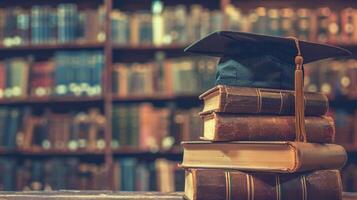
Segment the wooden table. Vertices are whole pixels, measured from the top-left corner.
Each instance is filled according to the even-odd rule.
[[[121,192],[99,191],[54,191],[50,192],[0,192],[0,200],[42,200],[46,199],[53,200],[110,200],[151,200],[155,199],[162,200],[184,200],[183,193],[170,193],[148,192]],[[357,200],[357,193],[343,193],[343,200]]]
[[[156,199],[161,200],[183,200],[183,193],[170,193],[148,192],[122,192],[100,191],[53,191],[49,192],[0,192],[0,200],[42,200],[46,199],[53,200],[109,200],[152,200]]]

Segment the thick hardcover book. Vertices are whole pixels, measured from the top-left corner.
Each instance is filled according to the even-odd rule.
[[[184,150],[183,161],[181,166],[185,168],[205,168],[228,169],[232,169],[248,171],[273,172],[284,173],[290,173],[321,169],[337,169],[342,167],[345,163],[347,159],[346,151],[342,146],[334,144],[323,144],[299,142],[279,142],[275,141],[267,142],[260,142],[256,141],[252,142],[214,142],[196,141],[194,142],[183,142],[182,145]]]
[[[210,169],[189,169],[186,171],[185,182],[185,197],[190,200],[222,200],[231,199],[264,200],[342,200],[342,188],[340,174],[338,170],[323,170],[305,173],[284,174],[262,173],[249,173],[238,171],[230,171]]]
[[[216,112],[203,116],[204,126],[203,138],[212,141],[295,141],[295,116],[248,115],[227,114],[221,113],[214,113]],[[309,116],[305,118],[305,123],[307,135],[307,139],[309,142],[320,143],[333,143],[335,138],[335,127],[333,118],[326,116]]]
[[[295,102],[294,97],[294,91],[286,90],[255,88],[238,87],[219,85],[211,89],[200,95],[200,99],[204,100],[204,106],[202,114],[208,113],[213,111],[218,112],[234,113],[259,114],[293,115]],[[329,105],[327,96],[319,93],[305,92],[305,115],[309,116],[314,115],[323,115],[327,112]]]

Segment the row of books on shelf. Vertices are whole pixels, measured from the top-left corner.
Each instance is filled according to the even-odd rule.
[[[111,14],[112,34],[112,42],[119,45],[153,45],[186,44],[196,40],[214,31],[222,29],[240,31],[253,32],[272,35],[287,36],[296,36],[301,39],[325,42],[349,43],[357,40],[356,26],[357,16],[356,9],[349,7],[338,10],[332,8],[324,7],[314,9],[302,8],[272,8],[258,7],[245,10],[230,4],[223,10],[210,10],[198,4],[193,4],[188,9],[186,5],[164,6],[162,1],[154,1],[151,10],[131,12],[113,10]],[[32,44],[64,43],[76,41],[83,42],[101,42],[105,41],[104,24],[105,9],[101,6],[97,9],[79,9],[76,4],[66,3],[54,7],[43,5],[37,5],[30,8],[23,8],[17,7],[0,10],[0,38],[5,46]]]
[[[35,61],[34,56],[24,57],[19,57],[6,59],[0,62],[0,98],[11,98],[33,96],[37,97],[54,96],[98,96],[102,93],[102,89],[104,65],[104,57],[102,51],[57,51],[50,60],[40,61]],[[120,96],[139,95],[170,94],[196,94],[212,86],[214,82],[213,76],[216,70],[215,63],[216,59],[206,59],[199,57],[176,58],[166,59],[162,56],[158,56],[159,58],[151,62],[143,63],[119,63],[115,64],[113,74],[113,93]]]
[[[153,45],[186,44],[200,38],[205,35],[216,30],[223,30],[223,14],[218,10],[211,11],[197,4],[192,5],[187,9],[185,5],[170,6],[164,7],[163,2],[161,1],[154,1],[152,5],[152,10],[132,12],[126,12],[118,10],[114,10],[111,14],[112,24],[112,39],[114,43],[121,45]]]
[[[21,162],[15,159],[5,158],[0,158],[0,165],[1,172],[0,177],[0,190],[10,191],[19,190],[57,190],[61,189],[84,190],[98,190],[109,189],[108,172],[104,164],[85,162],[75,158],[56,158],[45,160],[33,160],[27,159]],[[183,171],[179,170],[176,162],[163,159],[151,161],[144,161],[133,158],[123,158],[115,161],[113,179],[114,177],[114,189],[124,191],[161,191],[166,192],[179,191],[183,191],[183,182],[184,176]]]
[[[311,66],[305,68],[305,86],[307,91],[317,92],[321,92],[327,95],[331,99],[335,99],[340,97],[344,97],[350,99],[357,99],[357,61],[354,59],[349,59],[347,60],[331,60],[323,61],[311,64]]]
[[[349,43],[357,41],[356,23],[357,21],[357,11],[355,8],[347,7],[340,9],[329,7],[307,8],[288,8],[274,8],[258,7],[246,10],[231,5],[226,7],[225,12],[227,16],[228,29],[272,35],[281,36],[295,36],[302,40],[307,40],[323,42],[342,43]]]
[[[0,146],[10,150],[21,149],[36,151],[47,150],[74,151],[78,150],[99,151],[103,150],[106,146],[105,137],[106,118],[101,114],[99,110],[94,108],[81,112],[57,113],[47,110],[40,114],[32,112],[29,108],[0,107]],[[174,107],[165,107],[159,108],[155,107],[149,103],[134,104],[119,106],[114,106],[112,122],[113,123],[111,147],[115,149],[122,147],[131,147],[138,150],[151,151],[169,150],[173,147],[178,146],[181,141],[192,138],[202,128],[199,124],[199,117],[195,114],[199,111],[195,108],[189,109],[178,109]]]
[[[154,161],[148,162],[144,162],[134,158],[128,158],[115,161],[114,166],[114,190],[127,191],[156,191],[165,192],[184,191],[184,171],[178,167],[178,162],[160,158]]]
[[[17,148],[37,151],[40,150],[62,150],[74,151],[78,150],[99,151],[104,149],[106,145],[105,140],[105,132],[106,118],[95,108],[90,109],[86,112],[55,113],[50,111],[46,111],[41,115],[34,115],[29,108],[24,108],[2,107],[0,110],[0,145],[6,149],[13,150]],[[200,108],[180,109],[173,105],[162,107],[158,107],[150,103],[118,105],[113,107],[112,120],[112,140],[110,145],[113,149],[117,149],[121,147],[131,147],[138,150],[149,151],[162,151],[169,150],[173,147],[178,146],[180,142],[199,138],[199,133],[203,132],[203,124],[198,115]],[[336,124],[335,126],[337,137],[336,142],[340,144],[353,145],[357,144],[357,114],[343,109],[330,110],[329,114],[335,119]]]
[[[104,66],[104,62],[103,53],[100,51],[77,51],[73,52],[69,51],[57,51],[52,59],[45,61],[34,61],[33,56],[25,57],[19,57],[6,59],[0,62],[0,98],[25,97],[30,94],[32,96],[46,96],[51,95],[60,96],[65,95],[88,96],[95,96],[101,94],[102,77],[102,73]]]
[[[40,150],[52,149],[63,150],[96,149],[104,149],[105,145],[104,140],[104,135],[105,117],[96,109],[92,109],[87,112],[68,113],[64,114],[53,113],[49,111],[45,111],[43,115],[39,116],[32,114],[30,109],[26,108],[16,108],[0,107],[0,146],[4,147],[7,149],[16,149],[17,147],[25,149]]]
[[[121,146],[131,146],[138,147],[141,149],[153,151],[162,150],[167,150],[174,146],[178,146],[181,141],[192,139],[198,137],[197,133],[199,133],[202,129],[199,116],[197,114],[199,108],[183,109],[179,109],[174,107],[155,107],[149,103],[144,103],[140,104],[136,104],[125,106],[115,106],[113,109],[113,116],[112,121],[113,129],[112,142],[114,143],[114,147]]]
[[[284,36],[296,36],[300,39],[324,42],[343,43],[349,43],[357,40],[357,34],[354,30],[356,25],[357,17],[357,13],[356,9],[348,7],[341,10],[333,10],[333,8],[323,7],[314,9],[302,8],[272,8],[258,7],[246,10],[240,8],[233,5],[228,5],[224,11],[218,10],[210,10],[205,8],[200,5],[193,4],[187,9],[186,5],[181,5],[164,7],[160,1],[154,1],[152,12],[148,11],[135,12],[131,13],[115,10],[111,13],[112,23],[112,34],[114,43],[124,45],[137,45],[141,44],[152,45],[185,44],[196,40],[214,31],[224,29],[238,31],[252,32],[271,35]]]
[[[163,56],[156,56],[158,57],[155,61],[144,63],[133,63],[129,64],[125,63],[118,63],[114,65],[113,82],[113,93],[120,96],[137,95],[173,94],[196,94],[205,90],[213,86],[215,82],[213,78],[216,72],[216,59],[208,59],[200,57],[187,57],[167,59],[159,58]]]
[[[104,26],[104,10],[101,6],[99,9],[91,9],[79,10],[76,4],[66,3],[53,7],[46,5],[36,5],[29,8],[14,7],[12,8],[0,9],[0,39],[5,46],[23,45],[30,44],[53,44],[73,42],[101,42],[105,40]]]

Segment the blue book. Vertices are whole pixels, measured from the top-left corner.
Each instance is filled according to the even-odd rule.
[[[54,59],[55,61],[55,69],[54,73],[55,81],[55,94],[60,96],[65,95],[68,93],[67,82],[66,80],[68,76],[67,77],[66,70],[66,65],[65,67],[67,56],[66,58],[65,52],[59,51],[61,52],[56,52],[55,55]]]
[[[51,178],[51,182],[50,184],[52,188],[53,189],[55,190],[66,189],[67,184],[66,183],[66,178],[70,175],[66,173],[68,167],[66,162],[67,160],[65,159],[57,158],[49,161],[48,160],[50,167],[51,171],[53,171],[56,173],[49,173]],[[73,173],[72,176],[74,175]]]
[[[126,158],[120,160],[121,170],[121,191],[135,191],[136,167],[137,160],[133,158]]]
[[[1,107],[0,110],[0,146],[5,147],[5,142],[4,142],[6,138],[5,139],[6,135],[5,133],[6,131],[7,115],[7,109],[5,107]]]
[[[31,42],[34,44],[39,44],[40,42],[40,29],[39,31],[40,25],[40,15],[41,7],[39,6],[32,6],[31,11]]]
[[[49,38],[50,42],[55,43],[56,43],[57,39],[57,13],[52,9],[51,8],[49,15],[49,20],[48,25],[49,23]]]
[[[58,27],[57,38],[59,43],[65,43],[67,41],[66,34],[65,26],[66,24],[66,4],[59,4],[57,8],[57,29]]]
[[[8,133],[6,144],[7,149],[15,149],[16,147],[16,139],[17,133],[21,124],[21,113],[20,109],[16,108],[14,108],[9,111],[9,113],[7,127],[7,135]]]
[[[94,70],[95,68],[94,76],[95,74],[95,77],[93,81],[93,85],[95,89],[95,95],[101,95],[102,91],[102,85],[103,71],[105,63],[104,59],[104,55],[102,51],[97,51],[95,56],[96,60]]]
[[[77,39],[79,34],[78,33],[79,29],[78,24],[79,26],[79,17],[78,13],[77,6],[76,4],[67,4],[66,7],[68,15],[68,16],[66,19],[66,25],[67,29],[68,37],[67,36],[68,41],[73,41]]]
[[[31,182],[36,182],[41,184],[41,185],[43,184],[44,174],[43,161],[39,160],[34,160],[32,161],[31,176]],[[35,188],[41,190],[42,188],[42,187],[40,188]]]
[[[17,188],[15,188],[16,182],[15,184],[16,170],[16,161],[13,159],[6,158],[2,158],[1,160],[0,158],[0,165],[1,173],[0,178],[3,180],[0,180],[2,184],[3,188],[1,188],[5,191],[13,191]]]

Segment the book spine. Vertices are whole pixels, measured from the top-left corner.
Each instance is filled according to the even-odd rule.
[[[231,89],[227,87],[223,87],[222,90],[220,106],[218,112],[238,113],[255,114],[268,114],[289,115],[293,115],[295,110],[294,106],[295,104],[294,91],[284,91],[264,89],[241,88],[237,88]],[[327,113],[329,107],[328,100],[327,96],[319,93],[305,93],[305,116],[318,116],[323,115]]]
[[[115,106],[113,107],[112,116],[112,135],[111,146],[114,150],[115,149],[119,147],[120,137],[119,119],[119,108]]]
[[[278,200],[282,199],[297,200],[317,199],[330,200],[342,200],[342,188],[340,174],[337,170],[324,170],[301,174],[288,174],[284,175],[261,173],[246,173],[238,171],[210,170],[198,169],[191,169],[186,172],[186,182],[185,195],[188,200],[221,200],[232,199],[265,200]]]
[[[6,77],[7,79],[6,72],[6,67],[4,63],[2,62],[0,62],[0,98],[3,98],[4,97],[4,93],[6,88]]]
[[[271,140],[282,141],[295,141],[295,120],[294,116],[269,116],[225,115],[216,113],[214,117],[216,120],[215,134],[216,138],[213,140],[222,141],[230,141],[234,140],[243,141],[245,140],[250,141],[258,140],[259,141]],[[305,117],[307,136],[308,142],[327,143],[333,143],[335,138],[335,128],[333,119],[330,117],[324,116],[320,117]]]

